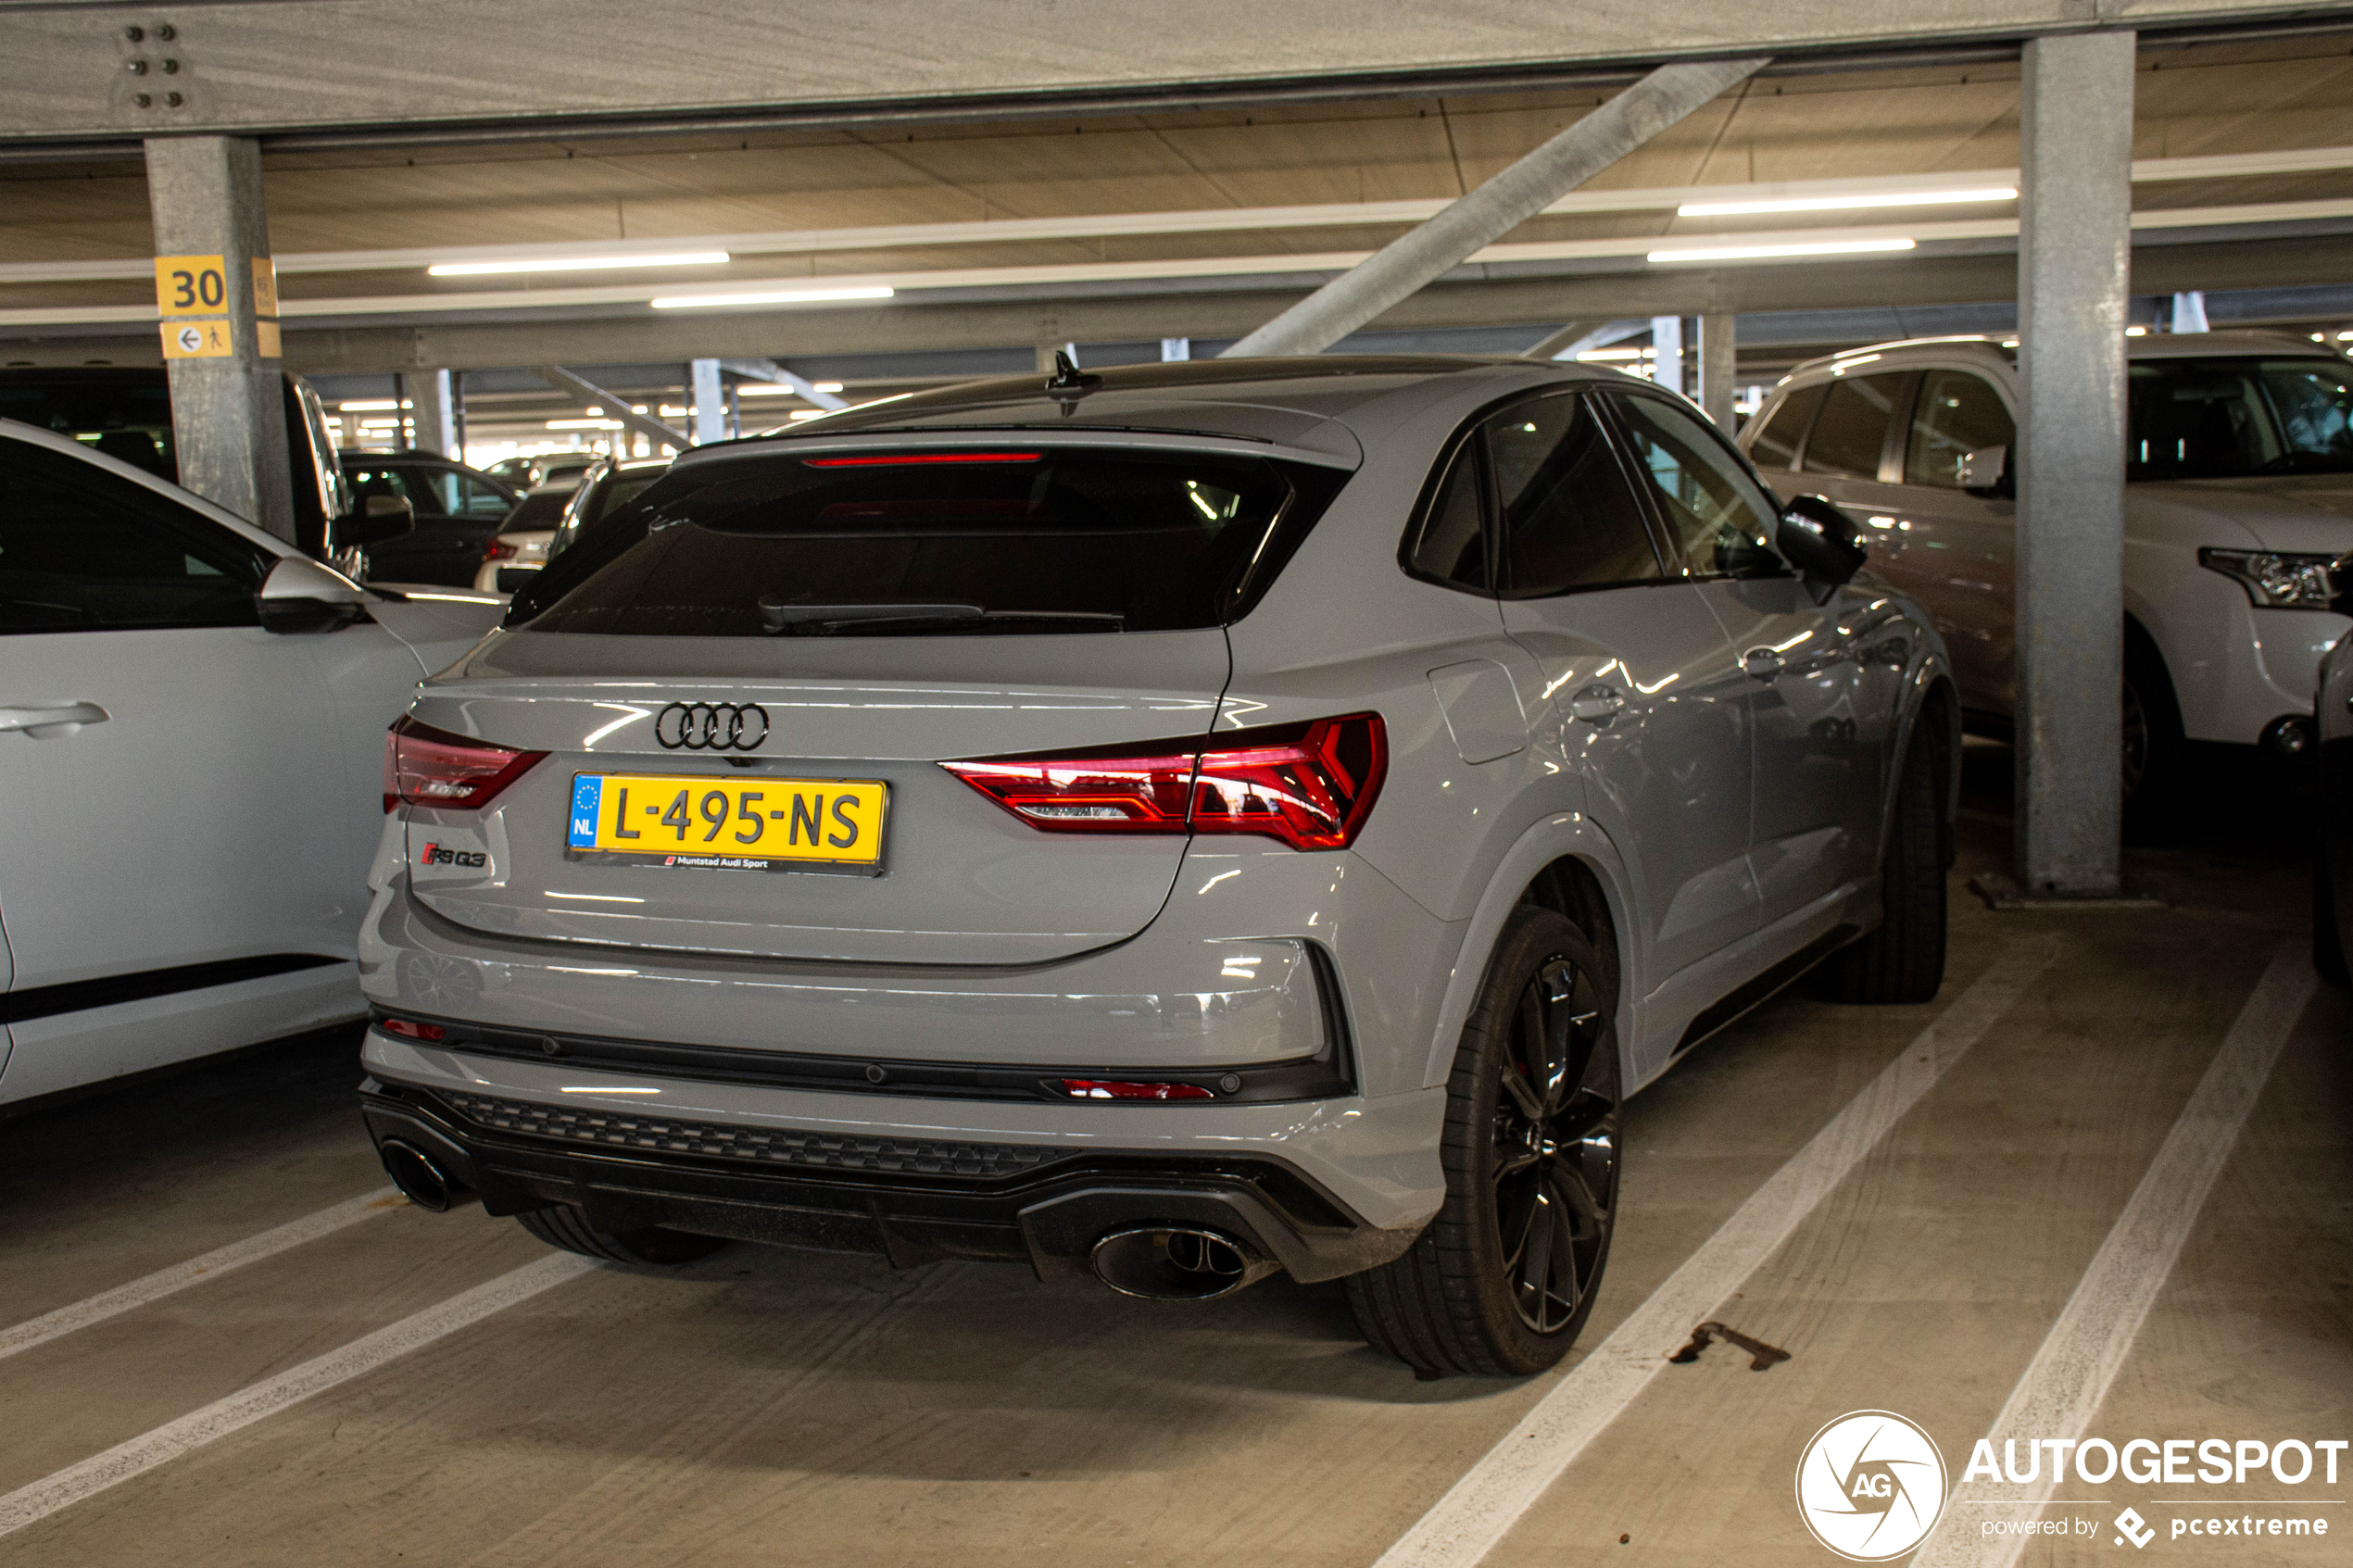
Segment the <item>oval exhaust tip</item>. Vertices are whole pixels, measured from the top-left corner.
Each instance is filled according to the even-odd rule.
[[[1097,1277],[1116,1292],[1145,1299],[1173,1301],[1208,1300],[1231,1294],[1277,1271],[1277,1265],[1236,1238],[1213,1231],[1187,1226],[1151,1226],[1106,1234],[1093,1248],[1090,1261]]]
[[[454,1185],[430,1157],[414,1146],[399,1139],[387,1139],[380,1146],[380,1158],[396,1188],[414,1206],[434,1212],[445,1212],[452,1207]]]

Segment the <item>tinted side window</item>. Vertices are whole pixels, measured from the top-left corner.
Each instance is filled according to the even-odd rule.
[[[1502,531],[1505,591],[1516,596],[1547,596],[1582,588],[1655,580],[1664,575],[1640,508],[1592,407],[1580,395],[1556,395],[1516,406],[1483,424]]]
[[[269,554],[145,489],[62,455],[13,442],[0,442],[0,633],[254,624],[258,620],[253,596],[270,560]]]
[[[1900,372],[1844,380],[1832,383],[1805,448],[1804,468],[1806,472],[1873,480],[1879,478],[1881,451],[1895,396],[1906,378]]]
[[[1482,593],[1488,588],[1486,540],[1483,525],[1478,443],[1466,440],[1458,449],[1446,476],[1430,505],[1408,558],[1414,572]]]
[[[1994,388],[1980,377],[1962,371],[1936,369],[1927,372],[1914,409],[1906,454],[1905,483],[1958,489],[1960,461],[1972,450],[2014,445],[2014,421]]]
[[[1800,444],[1829,390],[1827,383],[1799,389],[1785,397],[1749,445],[1752,458],[1761,469],[1787,469],[1794,467]]]
[[[1693,576],[1750,576],[1774,574],[1786,570],[1769,546],[1779,508],[1709,425],[1659,398],[1612,395],[1624,420],[1639,468],[1670,532],[1678,537]]]

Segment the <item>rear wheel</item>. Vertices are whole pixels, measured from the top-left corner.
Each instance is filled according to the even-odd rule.
[[[2121,808],[2126,830],[2139,834],[2158,824],[2174,800],[2185,758],[2184,732],[2178,703],[2162,659],[2152,640],[2134,624],[2127,623],[2124,639],[2121,703],[2122,747],[2120,761]]]
[[[1917,723],[1898,784],[1881,865],[1883,920],[1877,930],[1830,957],[1819,971],[1818,990],[1832,1001],[1874,1004],[1919,1003],[1932,999],[1942,985],[1946,946],[1946,887],[1936,749]],[[1919,724],[1933,721],[1924,713]]]
[[[530,1234],[552,1247],[603,1261],[649,1266],[675,1266],[695,1261],[724,1245],[721,1240],[653,1227],[615,1234],[595,1228],[583,1210],[571,1204],[519,1213],[517,1220]]]
[[[1521,907],[1507,921],[1462,1036],[1450,1081],[1441,1156],[1448,1190],[1440,1212],[1404,1256],[1348,1279],[1350,1302],[1366,1340],[1430,1376],[1457,1374],[1523,1375],[1550,1368],[1568,1350],[1590,1313],[1610,1247],[1618,1178],[1620,1081],[1612,996],[1598,952],[1577,924],[1553,910]]]

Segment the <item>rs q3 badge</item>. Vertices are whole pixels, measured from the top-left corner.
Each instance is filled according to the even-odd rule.
[[[749,751],[760,747],[768,734],[769,723],[765,709],[755,704],[707,703],[672,703],[661,710],[657,719],[656,738],[667,749]]]

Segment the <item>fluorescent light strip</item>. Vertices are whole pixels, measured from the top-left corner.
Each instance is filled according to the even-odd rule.
[[[1699,263],[1816,257],[1885,252],[1906,252],[1916,248],[1916,242],[1909,238],[1880,239],[1649,251],[1646,259],[1652,263]]]
[[[1677,217],[1689,218],[1827,211],[1867,210],[1887,207],[1986,203],[2015,200],[2019,194],[2015,187],[1996,186],[1945,191],[1919,191],[1878,194],[1829,195],[1772,200],[1683,204],[1677,208]]]
[[[626,428],[623,421],[615,420],[585,419],[569,419],[565,420],[552,420],[545,421],[546,428],[551,430],[598,430],[617,431]]]
[[[1418,222],[1443,208],[1450,198],[1070,216],[1046,219],[990,220],[678,237],[671,243],[726,250],[732,257],[900,247]],[[1874,191],[1924,191],[1950,182],[1955,189],[2017,182],[2015,168],[1794,182],[1573,192],[1546,207],[1547,215],[1664,210],[1686,203],[1809,199],[1813,196],[1871,196]],[[443,258],[460,257],[507,265],[524,252],[565,260],[574,255],[613,257],[616,265],[646,265],[602,242],[557,242],[533,246],[438,247],[286,253],[274,257],[278,275],[388,270],[462,263]],[[2353,168],[2353,145],[2296,150],[2138,160],[2131,166],[2135,183],[2321,172]],[[0,283],[149,280],[153,258],[141,256],[103,259],[0,263]]]
[[[658,255],[525,258],[432,264],[426,270],[430,276],[468,276],[541,271],[561,271],[653,267],[721,265],[732,260],[730,254],[723,250]]]
[[[658,309],[786,305],[887,299],[893,297],[895,290],[887,284],[872,286],[699,295],[656,297],[648,303]]]

